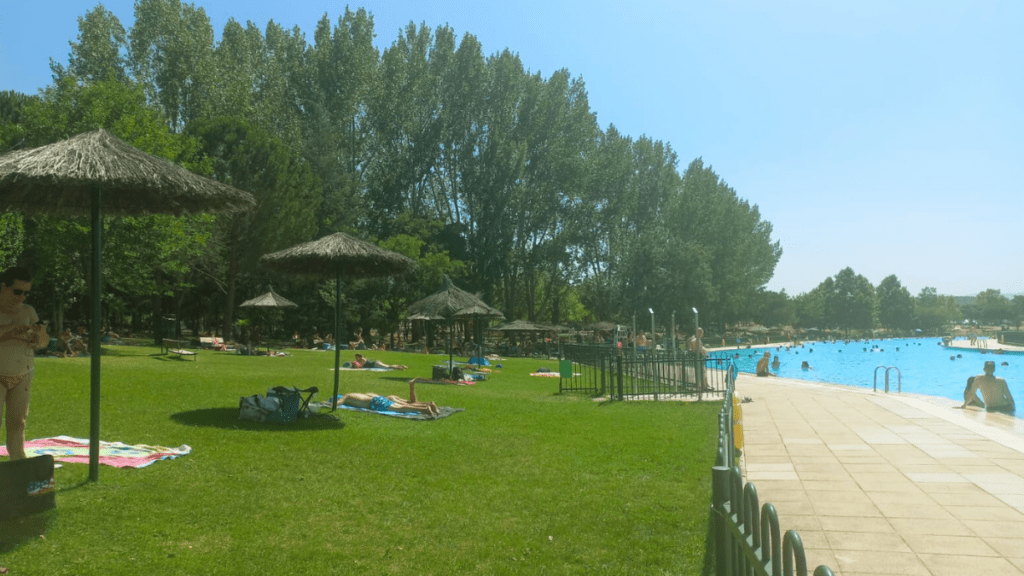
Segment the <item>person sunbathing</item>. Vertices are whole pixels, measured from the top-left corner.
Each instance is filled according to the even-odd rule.
[[[340,405],[379,411],[383,411],[403,413],[417,413],[436,417],[440,415],[440,409],[432,402],[417,402],[413,400],[407,400],[395,395],[385,397],[374,393],[348,393],[342,397]]]
[[[353,368],[377,368],[399,370],[404,370],[408,367],[404,365],[389,365],[377,360],[366,359],[363,355],[357,353],[354,360],[349,363]]]

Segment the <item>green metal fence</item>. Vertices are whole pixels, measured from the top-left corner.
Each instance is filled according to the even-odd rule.
[[[729,359],[682,351],[648,351],[638,352],[606,346],[580,345],[569,344],[561,346],[560,355],[563,360],[571,362],[572,370],[566,370],[567,377],[560,378],[560,392],[580,392],[596,395],[606,395],[615,400],[649,400],[694,398],[702,401],[706,397],[722,397],[726,389],[726,372],[730,363]]]
[[[760,507],[756,487],[751,483],[743,484],[742,476],[737,462],[740,454],[735,444],[734,411],[733,395],[736,371],[732,364],[727,372],[725,396],[719,415],[719,434],[716,464],[712,469],[712,534],[717,576],[795,576],[807,576],[806,556],[799,534],[794,530],[789,530],[782,537],[776,508],[769,502]],[[833,570],[821,564],[813,571],[813,576],[834,576]]]

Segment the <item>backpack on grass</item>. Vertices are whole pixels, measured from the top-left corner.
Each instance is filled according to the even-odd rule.
[[[42,512],[56,507],[54,484],[54,460],[52,455],[42,455],[34,457],[13,461],[0,462],[0,521],[14,519]]]

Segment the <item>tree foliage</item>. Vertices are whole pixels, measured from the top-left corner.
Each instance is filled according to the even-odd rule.
[[[443,272],[504,311],[506,317],[550,320],[624,320],[636,310],[700,309],[706,323],[723,323],[751,316],[767,297],[763,290],[782,252],[768,221],[698,157],[680,174],[678,156],[668,143],[599,127],[583,80],[563,68],[546,75],[528,69],[509,47],[487,54],[475,35],[409,23],[386,49],[375,48],[373,15],[347,9],[334,22],[324,13],[308,41],[302,30],[228,20],[218,39],[203,8],[177,0],[137,0],[130,30],[100,4],[84,14],[67,63],[51,62],[55,80],[39,98],[0,94],[0,148],[40,145],[102,126],[141,148],[253,193],[260,204],[255,214],[201,220],[124,219],[110,225],[117,246],[146,261],[135,279],[117,262],[108,285],[138,317],[146,299],[153,302],[151,316],[159,313],[159,300],[192,318],[218,317],[225,330],[231,328],[236,290],[253,290],[273,278],[256,265],[260,254],[337,231],[355,231],[420,260],[422,278],[346,286],[348,322],[394,330],[404,303],[426,295]],[[73,243],[79,230],[41,220],[36,228]],[[80,260],[47,263],[72,275],[84,273]],[[309,285],[278,278],[300,293],[316,293]],[[55,249],[40,240],[37,251]]]

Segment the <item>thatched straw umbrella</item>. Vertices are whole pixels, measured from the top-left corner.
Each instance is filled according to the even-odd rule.
[[[88,213],[91,217],[92,253],[90,352],[91,358],[90,453],[90,480],[98,480],[100,387],[102,215],[104,211],[117,215],[160,214],[179,215],[194,212],[211,212],[249,209],[255,206],[255,199],[250,194],[192,173],[166,160],[140,151],[101,129],[38,148],[10,152],[0,157],[0,210],[73,214]]]
[[[475,315],[490,317],[503,317],[500,311],[487,305],[478,297],[455,286],[450,277],[444,275],[444,284],[441,290],[410,305],[409,309],[410,315],[421,315],[433,317],[439,316],[450,321],[449,371],[453,361],[453,322],[456,317],[467,317]]]
[[[266,309],[297,308],[298,305],[285,298],[273,291],[272,287],[268,286],[268,292],[246,301],[239,305],[241,307],[249,307]],[[270,351],[268,338],[268,355]]]
[[[340,365],[341,313],[341,291],[343,279],[377,278],[398,275],[410,272],[416,268],[416,262],[395,252],[384,249],[341,232],[313,241],[301,244],[261,257],[261,262],[268,268],[301,275],[324,278],[334,278],[336,282],[335,321],[335,354],[334,393],[332,397],[332,409],[336,410],[339,387]]]

